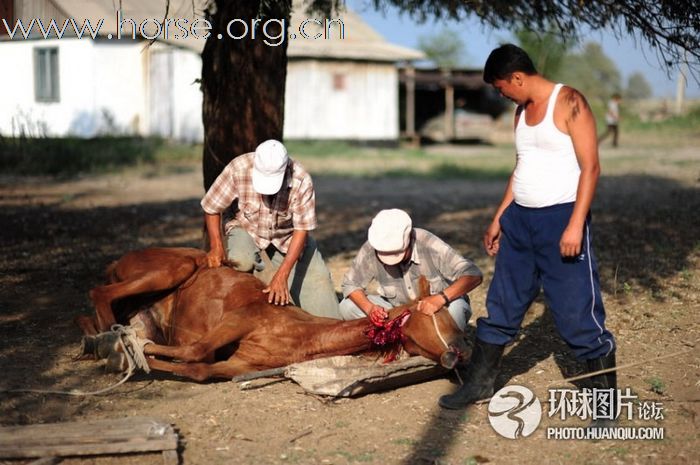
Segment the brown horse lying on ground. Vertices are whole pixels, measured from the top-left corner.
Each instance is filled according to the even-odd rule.
[[[366,334],[371,325],[368,319],[343,321],[313,316],[294,306],[278,306],[268,303],[264,283],[250,274],[238,272],[228,267],[207,268],[205,251],[186,248],[151,248],[126,254],[108,268],[109,284],[91,289],[90,296],[95,308],[95,317],[80,316],[75,320],[88,337],[110,329],[113,323],[143,322],[138,336],[155,341],[144,348],[149,368],[173,373],[200,381],[210,378],[228,378],[248,372],[281,367],[293,363],[327,356],[353,354],[372,349],[373,343]],[[438,311],[434,319],[415,310],[415,304],[393,308],[389,313],[390,320],[401,316],[402,346],[408,353],[436,360],[451,368],[460,352],[465,349],[462,335],[445,309]]]

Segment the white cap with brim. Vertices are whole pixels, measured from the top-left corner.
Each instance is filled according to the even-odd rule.
[[[260,144],[256,149],[254,155],[254,161],[252,173],[252,180],[253,188],[257,193],[265,195],[273,195],[279,192],[283,182],[289,158],[286,149],[282,143],[274,139],[270,139]]]
[[[368,240],[370,244],[375,250],[379,259],[385,264],[390,265],[396,265],[402,261],[410,244],[411,233],[412,229],[412,222],[410,217],[405,211],[398,209],[387,209],[379,212],[374,218],[368,231]]]

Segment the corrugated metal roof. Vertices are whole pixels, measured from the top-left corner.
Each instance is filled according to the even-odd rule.
[[[339,23],[333,23],[328,40],[322,37],[317,39],[303,38],[299,30],[300,25],[306,20],[318,19],[322,24],[325,20],[315,15],[307,15],[306,8],[308,2],[296,0],[289,27],[289,35],[297,38],[289,38],[288,53],[289,58],[308,58],[341,59],[394,62],[425,59],[425,55],[420,51],[392,44],[388,42],[378,33],[363,21],[361,17],[349,9],[332,15],[331,19],[342,19],[344,39],[339,38]],[[83,19],[89,19],[94,26],[101,19],[105,19],[100,35],[117,34],[117,10],[119,6],[119,0],[46,0],[52,3],[69,17],[74,17],[79,25]],[[167,0],[121,0],[122,17],[132,19],[138,24],[146,20],[163,20]],[[167,17],[171,19],[185,18],[191,22],[198,17],[202,17],[205,0],[171,0]],[[166,38],[165,42],[201,52],[205,41],[191,36],[185,39]],[[304,33],[309,37],[313,37],[324,30],[324,26],[309,20],[304,27]],[[132,27],[127,24],[123,31],[130,33]]]
[[[74,17],[80,27],[82,21],[89,19],[94,27],[102,18],[105,22],[100,30],[101,37],[111,33],[115,37],[118,31],[117,14],[120,4],[120,0],[46,0],[56,5],[69,17]],[[121,0],[122,19],[133,19],[137,25],[147,20],[163,21],[166,9],[166,0]],[[184,18],[191,22],[198,17],[203,17],[204,0],[170,0],[167,18],[172,19]],[[163,40],[171,44],[201,52],[205,41],[191,36],[180,40],[172,37]],[[132,27],[129,23],[125,23],[122,34],[127,36],[131,35]],[[154,31],[155,24],[151,24],[145,29],[150,32]],[[171,34],[178,31],[173,26]]]
[[[382,61],[392,62],[425,59],[423,52],[389,43],[376,31],[363,21],[361,17],[353,11],[347,9],[332,15],[330,19],[341,19],[344,26],[344,38],[340,39],[337,24],[333,24],[330,30],[329,39],[306,39],[298,37],[289,41],[288,56],[292,58],[306,57],[336,59],[344,59]],[[307,1],[295,1],[290,24],[289,33],[299,35],[299,26],[306,19],[313,19],[315,15],[307,15],[306,10]],[[323,33],[325,28],[313,22],[309,22],[304,29],[305,34],[312,37],[319,33]],[[316,17],[322,23],[324,19]]]

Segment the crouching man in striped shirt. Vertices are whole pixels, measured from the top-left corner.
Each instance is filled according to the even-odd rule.
[[[219,267],[225,257],[236,264],[236,269],[244,272],[263,271],[265,264],[261,254],[266,252],[276,272],[265,291],[271,304],[285,305],[291,302],[314,315],[339,319],[338,302],[329,272],[313,238],[308,233],[316,228],[315,195],[311,176],[300,164],[289,157],[283,144],[275,140],[268,140],[259,145],[255,151],[238,156],[229,163],[211,186],[201,202],[210,240],[210,250],[207,258],[210,267]],[[234,203],[234,218],[226,223],[224,239],[221,234],[222,213]]]
[[[482,273],[476,265],[463,257],[439,238],[426,230],[412,227],[412,220],[405,211],[397,209],[381,210],[373,220],[368,232],[368,241],[363,245],[344,278],[342,288],[345,299],[340,303],[340,314],[347,320],[368,316],[374,324],[381,324],[388,316],[386,310],[418,298],[418,280],[422,274],[429,280],[431,295],[419,301],[418,310],[427,315],[431,315],[443,307],[447,307],[450,314],[459,328],[464,331],[472,313],[467,293],[482,283]],[[377,283],[379,295],[367,295],[367,287],[375,279]]]

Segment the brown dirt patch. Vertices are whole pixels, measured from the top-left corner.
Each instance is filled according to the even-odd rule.
[[[269,463],[496,464],[549,463],[583,464],[606,463],[690,463],[697,460],[700,364],[697,350],[674,359],[652,362],[619,373],[619,387],[630,387],[643,400],[663,401],[665,417],[660,423],[634,420],[632,426],[664,426],[666,437],[659,441],[547,441],[544,427],[560,425],[559,420],[547,418],[531,438],[514,441],[501,438],[490,428],[484,404],[461,412],[443,412],[435,405],[438,396],[455,388],[448,378],[355,399],[331,401],[305,394],[292,382],[280,382],[247,392],[228,382],[198,384],[169,377],[140,375],[107,396],[67,398],[50,395],[0,393],[0,425],[10,425],[151,414],[173,422],[182,434],[182,463]],[[117,381],[119,377],[104,374],[97,363],[71,361],[81,338],[71,319],[90,310],[86,292],[101,281],[105,266],[126,251],[150,245],[201,246],[201,179],[197,166],[185,165],[146,173],[137,171],[60,182],[44,179],[4,179],[0,187],[2,257],[0,261],[0,387],[95,390]],[[612,175],[602,179],[594,212],[595,239],[610,327],[619,341],[619,364],[639,362],[686,348],[699,340],[700,278],[698,231],[700,224],[700,194],[695,175],[674,177],[643,173]],[[362,241],[372,215],[381,208],[398,207],[410,210],[416,224],[433,231],[477,262],[485,274],[485,283],[472,294],[476,317],[483,316],[485,295],[494,263],[483,254],[479,239],[503,190],[503,182],[413,179],[316,178],[319,226],[315,234],[338,285]],[[579,369],[557,334],[541,301],[529,311],[521,335],[505,355],[500,383],[529,385],[542,400],[547,398],[546,387]],[[157,455],[64,460],[65,464],[125,464],[157,463]],[[654,379],[663,383],[662,394],[650,390]]]

